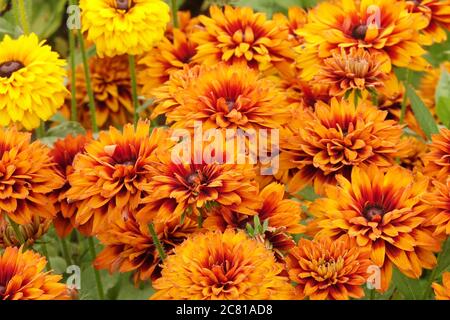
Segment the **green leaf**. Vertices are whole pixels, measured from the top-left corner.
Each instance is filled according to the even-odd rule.
[[[436,270],[435,274],[437,278],[441,273],[442,273],[446,271],[450,271],[450,239],[449,237],[443,245],[442,244],[442,248],[441,252],[438,257],[438,265],[436,266]]]
[[[436,90],[436,94],[435,98],[436,104],[436,111],[439,118],[446,127],[450,129],[450,74],[445,70],[443,70]]]
[[[298,193],[299,196],[308,201],[313,201],[320,197],[320,196],[316,194],[313,187],[312,186],[308,186]]]
[[[413,279],[409,278],[403,274],[396,268],[394,268],[393,277],[393,281],[397,289],[402,295],[405,300],[420,300],[427,285],[426,281],[418,279]]]
[[[50,128],[47,132],[47,136],[50,137],[58,137],[63,138],[69,135],[70,134],[74,136],[76,136],[82,134],[86,134],[86,130],[82,127],[80,123],[72,121],[66,121],[54,127]]]
[[[419,98],[414,89],[411,85],[406,85],[406,92],[411,104],[412,109],[417,120],[420,126],[428,138],[430,139],[432,134],[438,133],[439,131],[438,127],[431,113],[421,99]]]

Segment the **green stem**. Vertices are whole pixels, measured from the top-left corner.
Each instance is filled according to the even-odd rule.
[[[44,238],[43,237],[41,245],[43,253],[46,258],[47,262],[47,267],[46,265],[47,271],[49,271],[53,270],[49,257],[47,246]]]
[[[70,57],[71,69],[71,120],[76,122],[78,118],[77,113],[76,89],[76,72],[75,49],[75,36],[72,30],[68,30],[69,38]],[[71,2],[73,1],[69,0],[69,4],[73,3]]]
[[[20,245],[23,245],[25,250],[26,243],[25,245],[26,240],[25,240],[18,224],[14,221],[6,214],[5,215],[9,223],[12,227],[17,238],[20,243]]]
[[[101,276],[99,270],[98,270],[93,266],[97,288],[98,294],[100,300],[104,300],[105,299],[102,281]],[[96,253],[94,241],[92,237],[89,237],[88,240],[90,253],[93,261],[96,257]]]
[[[178,16],[177,13],[178,11],[177,0],[171,0],[171,4],[173,21],[173,26],[176,28],[180,27],[179,26]]]
[[[149,225],[149,229],[154,243],[162,260],[165,260],[166,256],[166,255],[162,246],[159,240],[156,232],[154,226],[153,222],[152,221]]]
[[[98,133],[98,128],[96,118],[96,114],[95,99],[94,94],[92,88],[90,70],[83,37],[81,30],[78,30],[78,39],[80,46],[84,70],[86,83],[86,87],[89,99],[89,106],[90,114],[92,125],[92,129],[94,133]]]
[[[137,86],[136,67],[135,56],[131,55],[129,55],[129,65],[131,81],[132,91],[132,95],[134,110],[134,124],[137,125],[139,118],[139,103],[137,90]]]
[[[411,70],[407,69],[404,83],[405,91],[401,107],[401,112],[400,116],[399,123],[402,124],[404,123],[405,115],[406,115],[407,101],[406,89],[410,81],[410,71]]]
[[[442,250],[438,253],[437,258],[437,263],[435,268],[433,268],[429,278],[428,277],[427,285],[424,291],[424,294],[422,299],[425,300],[428,298],[432,288],[431,288],[433,281],[435,281],[437,271],[441,254],[444,251]]]
[[[66,261],[67,265],[72,265],[71,257],[69,251],[69,249],[67,245],[67,242],[65,238],[61,238],[61,242],[63,254]]]
[[[28,23],[27,18],[25,6],[25,1],[23,0],[17,0],[16,3],[18,12],[18,16],[20,21],[20,24],[25,35],[28,35],[30,32],[30,27]]]
[[[40,125],[37,129],[36,127],[36,134],[37,138],[41,138],[45,137],[45,124],[42,120],[40,123]]]

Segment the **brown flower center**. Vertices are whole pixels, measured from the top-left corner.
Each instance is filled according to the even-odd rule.
[[[124,10],[127,11],[133,7],[134,6],[134,2],[131,0],[116,0],[116,8],[120,10]]]
[[[368,28],[367,25],[364,25],[363,24],[356,26],[352,31],[352,36],[354,39],[363,40],[365,39],[366,33]]]
[[[0,285],[0,296],[2,296],[6,291],[6,287],[2,285]]]
[[[383,216],[384,216],[385,212],[384,208],[382,206],[375,204],[376,205],[370,204],[366,205],[366,206],[363,211],[363,215],[368,221],[372,221],[377,220],[375,221],[380,221]]]
[[[235,101],[231,99],[227,99],[226,102],[226,104],[228,108],[228,112],[230,112],[234,109],[235,103]]]
[[[8,61],[1,64],[0,65],[0,77],[7,78],[8,78],[15,72],[23,68],[24,68],[24,66],[21,62],[17,61]]]
[[[203,183],[203,176],[200,171],[193,173],[188,176],[186,180],[187,180],[188,184],[189,184],[193,186],[197,186]]]

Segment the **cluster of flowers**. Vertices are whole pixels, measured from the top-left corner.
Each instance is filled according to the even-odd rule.
[[[325,1],[307,12],[300,8],[291,8],[288,15],[276,14],[271,18],[245,7],[211,7],[208,14],[193,18],[187,12],[178,12],[178,23],[170,23],[170,7],[160,0],[111,1],[107,0],[81,0],[82,30],[87,41],[96,45],[97,54],[89,62],[96,113],[91,115],[87,84],[82,66],[74,70],[76,82],[64,86],[65,62],[33,33],[14,40],[6,36],[0,44],[0,125],[7,127],[0,130],[0,246],[7,248],[0,256],[0,299],[59,299],[70,298],[59,277],[43,272],[46,259],[31,251],[21,250],[17,229],[29,246],[53,225],[59,237],[68,237],[74,229],[87,237],[97,237],[104,248],[93,262],[95,268],[118,272],[132,272],[135,283],[150,281],[156,292],[151,299],[338,299],[363,298],[372,266],[380,269],[379,293],[389,290],[394,267],[409,278],[421,278],[424,269],[436,268],[436,255],[450,234],[450,130],[444,127],[429,142],[405,96],[406,88],[393,71],[396,67],[425,72],[417,92],[438,123],[434,95],[443,70],[450,71],[450,63],[434,68],[423,58],[426,46],[445,41],[450,25],[450,1],[358,0]],[[261,176],[257,165],[224,163],[174,163],[171,131],[178,128],[191,130],[198,120],[208,129],[280,129],[280,169],[275,175]],[[75,86],[78,121],[90,130],[93,115],[102,132],[65,138],[48,147],[27,133],[52,117],[58,111],[70,118],[70,90]],[[154,102],[140,115],[144,118],[133,125],[133,95],[127,54],[136,56],[140,97]],[[450,273],[443,274],[443,285],[433,283],[437,299],[450,299]],[[305,199],[301,191],[311,185],[318,199]]]

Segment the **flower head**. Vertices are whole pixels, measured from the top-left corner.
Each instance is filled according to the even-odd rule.
[[[344,238],[334,241],[328,238],[322,238],[315,240],[300,239],[298,245],[290,250],[286,258],[287,268],[290,280],[296,283],[296,293],[301,298],[307,297],[313,300],[324,300],[328,299],[339,300],[347,300],[350,298],[361,298],[365,295],[362,287],[366,282],[369,275],[368,271],[371,264],[370,258],[370,253],[359,248],[347,237]]]
[[[7,247],[4,252],[0,256],[0,300],[65,300],[69,299],[67,288],[65,284],[58,282],[63,278],[58,275],[53,275],[44,271],[47,263],[46,259],[33,251],[24,251],[15,247]]]
[[[435,283],[432,284],[432,288],[434,289],[435,297],[436,295],[436,300],[450,300],[450,272],[444,272],[442,278],[442,285]]]
[[[65,61],[60,59],[57,53],[52,51],[50,46],[45,45],[45,41],[40,42],[35,34],[21,36],[15,40],[6,35],[0,43],[0,126],[8,126],[12,124],[19,124],[28,130],[36,128],[40,125],[41,120],[45,121],[50,119],[63,104],[67,91],[64,86],[64,79],[66,75],[65,66]]]
[[[50,227],[53,219],[38,217],[40,216],[33,216],[33,221],[30,223],[18,226],[18,229],[22,236],[25,242],[24,245],[27,246],[31,246],[45,234],[46,234]],[[5,248],[9,246],[17,246],[17,247],[21,245],[21,239],[18,239],[17,235],[13,227],[10,222],[5,219],[5,217],[0,215],[0,248]]]
[[[50,219],[54,217],[56,213],[53,201],[49,197],[50,193],[55,189],[60,188],[64,183],[63,177],[54,170],[52,160],[49,154],[49,149],[38,141],[30,142],[31,134],[19,132],[14,128],[0,130],[0,214],[5,214],[14,221],[19,224],[28,224],[33,222],[33,217],[37,216]]]
[[[315,230],[318,237],[327,237],[334,240],[346,235],[355,240],[357,245],[370,251],[372,263],[381,268],[381,290],[387,290],[392,276],[392,266],[394,265],[403,273],[412,278],[420,278],[423,268],[432,269],[436,264],[436,258],[433,253],[440,250],[440,242],[432,236],[432,231],[423,226],[427,219],[420,199],[426,192],[428,185],[428,180],[419,174],[416,178],[408,170],[398,167],[388,167],[385,173],[374,164],[366,168],[354,167],[349,180],[341,176],[337,177],[338,185],[326,187],[326,198],[317,199],[309,208],[309,212],[315,217],[311,224],[311,230]]]
[[[166,259],[162,267],[162,276],[152,284],[157,291],[151,299],[171,299],[178,300],[201,299],[211,300],[215,299],[226,300],[242,299],[247,300],[267,300],[288,299],[292,297],[292,287],[285,277],[281,276],[283,265],[276,262],[273,254],[260,243],[247,237],[244,232],[236,232],[232,230],[228,230],[223,233],[217,232],[210,232],[193,236],[174,249],[174,254]]]
[[[299,7],[292,6],[288,10],[288,15],[286,16],[281,13],[277,13],[273,15],[273,20],[279,25],[283,25],[287,27],[289,31],[288,39],[291,43],[293,47],[301,45],[305,42],[304,41],[303,37],[297,34],[297,30],[302,29],[307,22],[307,14],[305,10]]]
[[[88,40],[96,44],[97,52],[100,57],[109,56],[109,57],[126,54],[137,55],[150,51],[158,42],[162,40],[167,24],[170,20],[169,7],[164,1],[158,0],[80,0],[80,6],[82,13],[82,31],[86,32]]]
[[[438,181],[433,181],[434,188],[430,192],[425,195],[423,200],[426,206],[426,212],[430,214],[428,224],[436,228],[433,234],[437,236],[441,235],[448,236],[450,235],[450,178],[448,178],[446,183],[442,183]]]
[[[425,173],[430,176],[435,178],[444,184],[450,175],[450,130],[443,128],[439,134],[432,135],[432,142],[430,146],[430,151],[424,156],[425,168]]]

